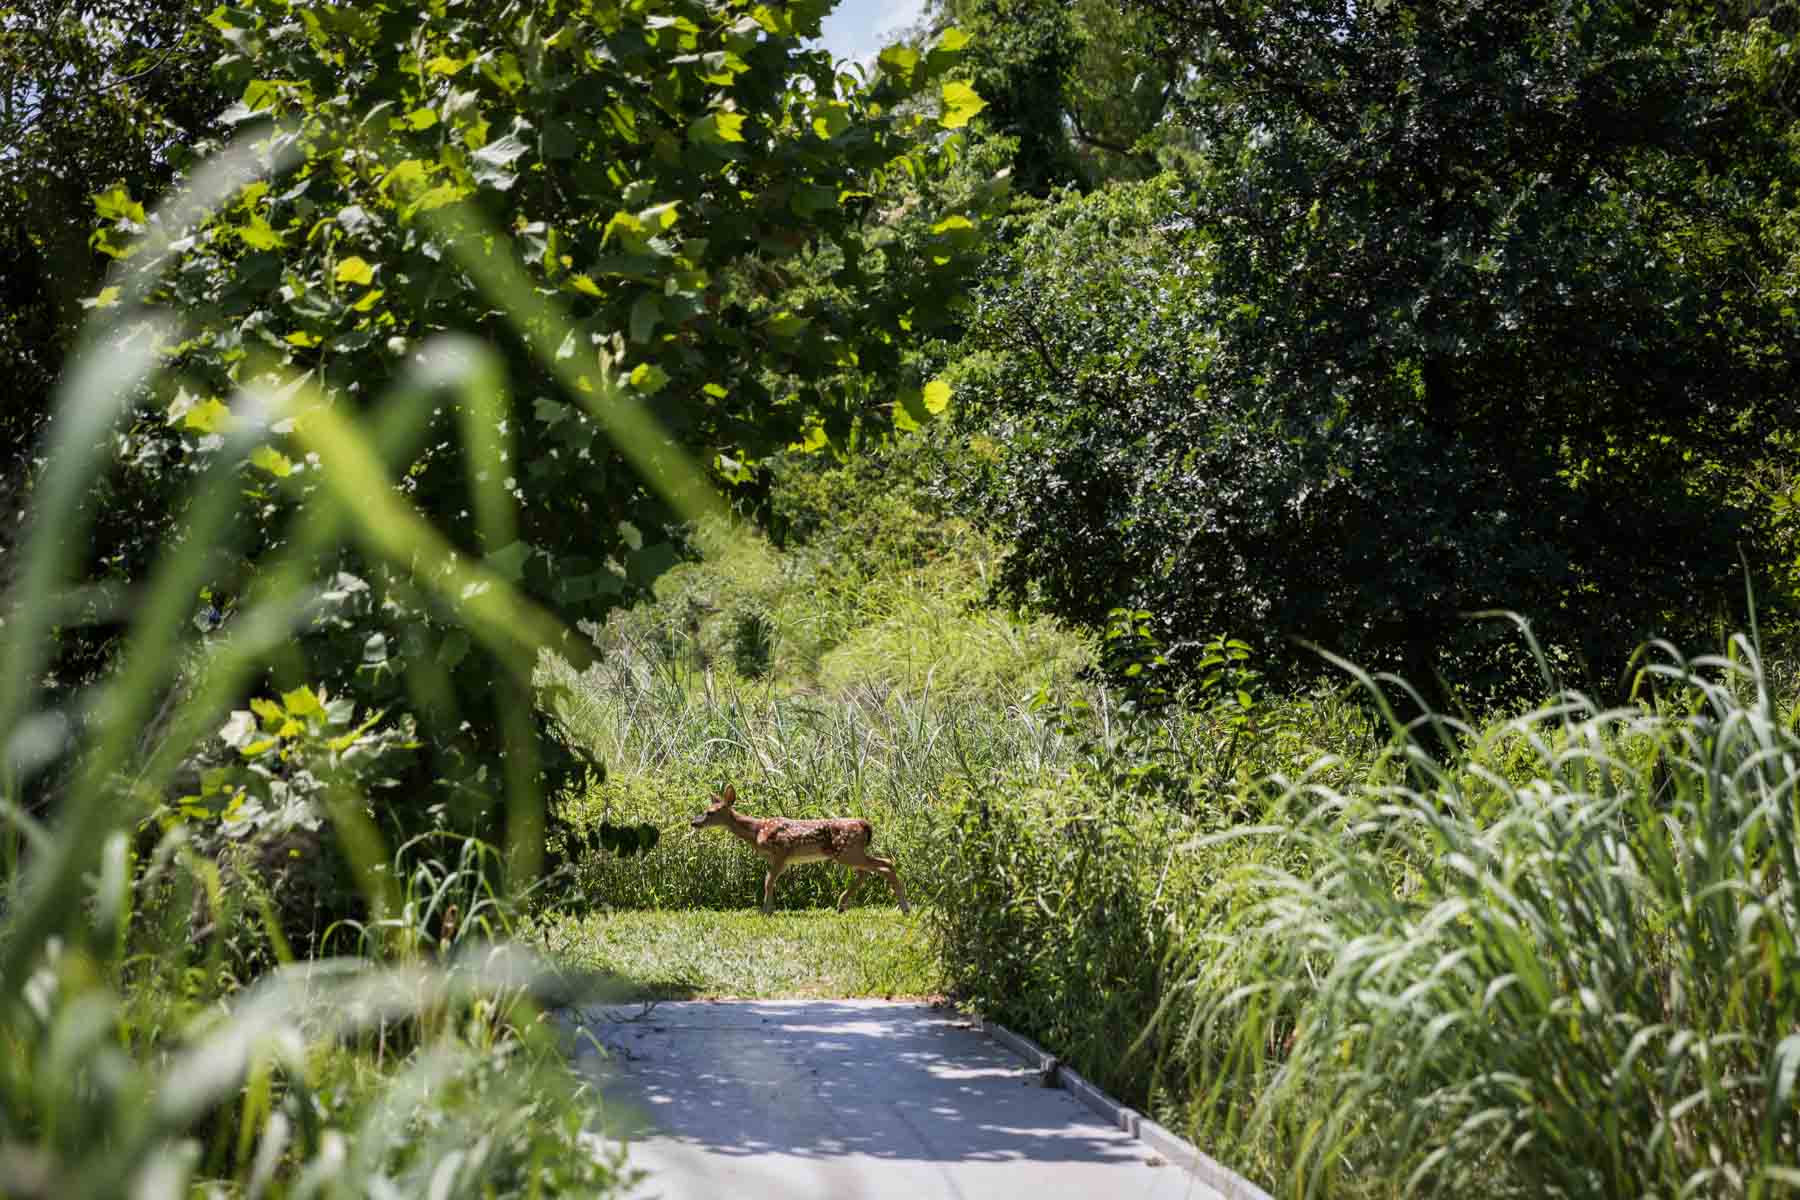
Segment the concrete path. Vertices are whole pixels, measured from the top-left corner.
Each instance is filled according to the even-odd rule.
[[[1060,1200],[1219,1200],[1217,1193],[1097,1117],[1063,1090],[1043,1087],[1037,1073],[956,1014],[912,1003],[876,1001],[697,1002],[661,1003],[645,1016],[637,1006],[590,1008],[576,1014],[575,1025],[587,1032],[576,1061],[601,1086],[609,1133],[630,1138],[630,1162],[651,1172],[632,1200],[774,1200],[934,1200],[938,1198]]]

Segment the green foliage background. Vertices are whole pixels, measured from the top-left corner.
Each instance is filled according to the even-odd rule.
[[[0,209],[24,215],[0,235],[0,350],[27,403],[6,415],[8,526],[0,541],[0,1190],[9,1195],[607,1193],[621,1177],[582,1133],[590,1104],[544,1014],[600,967],[652,973],[608,995],[816,990],[819,980],[720,964],[858,938],[868,963],[820,954],[820,977],[874,992],[935,987],[1048,1041],[1068,1060],[1285,1195],[1778,1195],[1796,1190],[1796,807],[1793,13],[1789,5],[1512,4],[949,0],[870,65],[840,65],[811,45],[826,4],[699,0],[249,2],[0,9]],[[744,924],[761,868],[736,842],[685,824],[728,781],[757,814],[867,816],[924,910],[916,927],[887,910]],[[845,880],[823,865],[783,879],[785,910],[829,904]],[[98,229],[33,202],[91,195]],[[1726,642],[1748,571],[1752,633]],[[1728,649],[1692,663],[1649,634]]]

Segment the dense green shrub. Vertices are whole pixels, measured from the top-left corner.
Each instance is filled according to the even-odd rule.
[[[1176,50],[1192,55],[1194,100],[1177,117],[1205,149],[1203,163],[1182,177],[1061,201],[1029,220],[995,267],[954,379],[994,466],[984,506],[1014,548],[1005,576],[1016,591],[1093,627],[1116,605],[1155,611],[1177,661],[1221,628],[1264,642],[1273,674],[1305,677],[1315,660],[1289,638],[1315,642],[1376,669],[1399,669],[1441,708],[1440,675],[1476,698],[1536,699],[1537,677],[1504,628],[1465,615],[1504,606],[1531,616],[1579,685],[1608,693],[1645,637],[1708,638],[1741,589],[1741,554],[1761,585],[1787,575],[1796,547],[1751,472],[1785,453],[1779,440],[1795,422],[1792,197],[1800,166],[1787,141],[1791,117],[1764,76],[1789,55],[1787,36],[1678,5],[1445,2],[1166,5],[1150,0]]]
[[[1127,793],[1106,794],[1068,776],[1041,780],[1000,779],[967,788],[946,807],[935,839],[938,903],[930,912],[933,934],[955,995],[986,1015],[1043,1040],[1058,1056],[1131,1104],[1145,1105],[1158,1078],[1156,1049],[1136,1044],[1170,989],[1164,970],[1185,920],[1195,919],[1191,866],[1178,860],[1174,849],[1192,835],[1194,824],[1158,803]]]

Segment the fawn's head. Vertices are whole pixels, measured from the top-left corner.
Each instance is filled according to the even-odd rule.
[[[736,799],[734,785],[728,784],[721,793],[714,796],[705,811],[693,819],[691,823],[694,828],[703,828],[709,825],[725,825],[729,820],[729,816]]]

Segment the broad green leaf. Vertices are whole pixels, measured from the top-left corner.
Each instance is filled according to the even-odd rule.
[[[402,219],[409,220],[416,214],[429,212],[442,208],[466,198],[471,193],[468,188],[450,183],[444,183],[423,191],[402,212]]]
[[[972,37],[961,28],[951,27],[944,30],[940,35],[933,49],[954,52],[960,52],[971,43]]]
[[[251,463],[277,477],[284,478],[292,474],[293,468],[292,461],[275,449],[266,445],[259,447],[252,452],[250,458]]]
[[[905,388],[899,394],[893,406],[892,412],[895,428],[909,432],[919,430],[930,421],[932,415],[925,406],[922,391],[917,388]]]
[[[715,111],[691,123],[688,128],[690,137],[698,143],[716,145],[723,143],[743,143],[745,139],[743,132],[746,117],[742,114],[724,111]]]
[[[350,256],[340,262],[335,273],[336,282],[366,285],[373,283],[374,271],[368,262],[359,256]]]
[[[821,139],[828,140],[849,130],[852,124],[847,105],[833,100],[824,105],[813,118],[812,127],[816,135]]]
[[[939,122],[942,127],[951,129],[960,128],[986,107],[986,103],[969,83],[957,81],[945,83],[942,88],[944,112]]]
[[[183,421],[184,427],[207,434],[224,432],[231,420],[231,411],[225,404],[215,398],[209,398],[194,405],[186,411]]]
[[[646,233],[642,220],[636,215],[618,210],[603,229],[602,247],[617,237],[629,244],[642,241]]]
[[[593,297],[601,297],[603,293],[601,288],[587,274],[575,273],[568,279],[569,286],[574,290]]]
[[[416,131],[421,131],[435,126],[438,122],[437,113],[432,109],[427,107],[413,110],[407,114],[403,120],[405,126]]]
[[[706,72],[701,77],[704,82],[723,87],[731,87],[735,82],[735,77],[748,70],[748,63],[738,55],[730,51],[717,51],[703,55],[702,60]]]
[[[950,385],[942,379],[934,379],[925,385],[922,395],[922,403],[927,412],[935,416],[944,412],[952,397],[952,390]]]
[[[289,344],[301,348],[312,348],[321,344],[322,339],[316,335],[302,330],[297,330],[286,335],[284,340]]]
[[[516,131],[485,145],[473,154],[471,172],[477,181],[502,191],[510,189],[517,177],[517,172],[511,169],[512,165],[529,147],[518,136]]]
[[[310,94],[310,89],[293,80],[279,79],[253,79],[245,87],[241,100],[244,106],[254,112],[261,112],[276,108],[286,91],[298,89],[303,94]]]
[[[633,368],[629,376],[629,383],[632,388],[645,394],[655,394],[665,387],[670,378],[666,371],[658,365],[650,363],[643,363]]]
[[[634,302],[629,319],[629,335],[632,342],[643,343],[650,341],[662,316],[662,310],[660,298],[652,292],[641,296]]]
[[[325,716],[325,711],[317,695],[310,686],[304,685],[281,695],[283,706],[290,717],[316,716],[321,718]]]
[[[680,554],[674,546],[667,542],[646,544],[626,557],[626,565],[629,579],[641,586],[647,587],[680,561]]]
[[[917,50],[903,45],[893,45],[882,51],[878,57],[878,61],[881,66],[900,78],[910,81],[914,71],[917,67],[921,57]]]
[[[515,584],[520,583],[523,579],[524,566],[531,553],[531,547],[522,541],[516,541],[486,556],[484,561],[488,567],[503,578]]]
[[[255,215],[249,224],[236,227],[236,232],[245,245],[258,250],[274,250],[283,248],[285,243],[282,235],[273,229],[261,215]]]
[[[385,192],[395,188],[406,190],[424,186],[430,176],[427,163],[417,159],[407,159],[394,164],[385,174],[378,186],[378,190]]]
[[[425,64],[425,71],[429,74],[453,76],[465,69],[474,59],[474,54],[462,59],[452,59],[440,54],[429,61]]]
[[[803,453],[816,453],[829,445],[829,439],[822,423],[815,422],[808,426],[804,439],[789,444],[788,450]]]
[[[143,205],[133,199],[121,184],[94,196],[93,201],[97,214],[102,218],[109,221],[124,220],[137,225],[143,225],[147,219]]]
[[[793,189],[790,207],[797,216],[807,219],[838,206],[840,202],[839,194],[832,188],[813,185],[802,185]]]
[[[83,299],[81,303],[84,308],[101,309],[117,306],[122,290],[116,286],[106,286],[93,297]]]
[[[229,33],[235,30],[253,28],[255,23],[255,15],[243,9],[226,6],[220,6],[209,13],[205,18],[206,22],[223,33]]]
[[[646,228],[659,231],[666,231],[674,225],[678,218],[679,201],[670,201],[645,209],[637,215]]]

